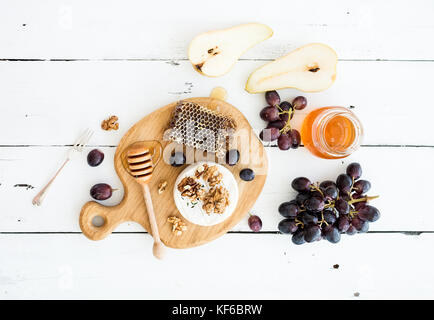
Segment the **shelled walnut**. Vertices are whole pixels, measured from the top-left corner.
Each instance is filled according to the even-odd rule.
[[[191,200],[200,200],[203,198],[204,192],[205,192],[201,183],[194,178],[192,177],[186,177],[181,180],[177,187],[179,192],[181,192],[181,196],[187,198]]]
[[[217,214],[223,214],[226,208],[229,204],[229,193],[227,189],[221,186],[217,186],[210,189],[205,195],[203,199],[203,208],[207,214],[211,214],[213,212]]]
[[[210,187],[213,187],[217,185],[222,181],[223,177],[223,176],[218,170],[217,166],[213,166],[209,167],[206,163],[197,169],[195,173],[196,178],[200,178],[202,175],[203,179],[203,180],[207,181]]]
[[[158,186],[158,193],[161,194],[166,190],[167,184],[168,184],[166,180],[162,180],[162,182],[161,180]]]
[[[199,179],[207,170],[209,166],[206,164],[204,164],[200,166],[196,169],[195,174],[196,178],[198,178]]]
[[[181,234],[186,231],[187,231],[187,225],[179,218],[175,216],[172,216],[168,218],[167,221],[172,224],[172,233],[173,233],[177,236],[183,235]]]
[[[102,129],[107,131],[112,130],[118,130],[119,128],[119,123],[117,123],[118,119],[118,117],[113,115],[114,116],[109,116],[111,117],[107,119],[102,121],[101,126]]]

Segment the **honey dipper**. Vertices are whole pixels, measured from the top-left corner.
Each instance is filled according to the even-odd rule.
[[[153,207],[152,200],[148,184],[152,178],[153,168],[152,156],[149,150],[141,145],[132,145],[127,151],[127,157],[128,169],[137,181],[142,187],[152,233],[154,241],[153,249],[153,253],[156,258],[163,259],[165,248],[160,239],[158,228]]]

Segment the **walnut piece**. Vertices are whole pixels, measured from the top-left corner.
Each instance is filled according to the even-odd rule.
[[[221,186],[217,186],[210,189],[205,195],[203,199],[203,205],[202,207],[208,215],[213,212],[217,214],[223,214],[225,210],[229,204],[229,192],[225,187]]]
[[[175,216],[172,216],[168,218],[167,221],[172,224],[172,234],[173,232],[176,236],[180,236],[185,231],[187,231],[187,225],[179,218]]]
[[[196,178],[190,177],[186,177],[181,180],[177,187],[179,192],[180,192],[182,197],[185,197],[191,200],[201,200],[203,197],[205,192],[200,182],[195,179]]]
[[[107,131],[112,130],[118,130],[119,128],[119,123],[117,123],[118,119],[118,117],[113,115],[114,116],[109,116],[111,117],[107,119],[102,121],[101,126],[102,129]]]
[[[218,170],[217,166],[213,166],[209,167],[207,164],[203,164],[205,165],[201,166],[196,170],[195,175],[198,178],[202,176],[205,181],[207,181],[210,187],[213,187],[222,182],[223,176]]]
[[[158,193],[161,194],[165,191],[167,186],[167,182],[166,180],[162,180],[162,182],[161,180],[158,186]]]
[[[200,178],[207,170],[209,166],[206,164],[204,164],[200,166],[196,169],[195,174],[196,178]]]

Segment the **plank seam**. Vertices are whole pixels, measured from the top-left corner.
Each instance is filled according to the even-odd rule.
[[[401,144],[371,144],[365,144],[360,147],[369,148],[381,148],[385,147],[396,148],[434,148],[434,145],[423,145]],[[14,144],[16,145],[0,144],[0,148],[21,148],[32,147],[30,148],[39,147],[72,147],[72,144],[64,144],[66,145],[60,144],[43,145],[33,144]],[[86,145],[87,148],[103,147],[110,148],[116,148],[118,145],[102,145],[97,144],[95,145]],[[277,145],[264,145],[265,148],[277,148]],[[300,147],[304,147],[302,144]]]
[[[30,234],[57,235],[67,234],[78,235],[82,235],[82,232],[66,231],[65,232],[59,231],[60,232],[52,231],[36,231],[18,232],[10,231],[8,232],[0,232],[0,235],[23,235]],[[367,234],[395,234],[416,235],[420,235],[425,233],[433,235],[434,231],[368,231]],[[258,232],[248,231],[229,231],[228,234],[275,234],[277,235],[288,236],[283,234],[278,231],[262,231]],[[133,231],[129,232],[125,231],[112,232],[112,234],[149,234],[145,231]]]
[[[109,58],[97,59],[75,58],[57,58],[53,59],[31,58],[0,58],[0,62],[120,62],[124,61],[153,62],[163,62],[186,61],[190,61],[186,58],[182,58],[178,59],[174,58]],[[378,58],[376,59],[338,59],[338,61],[347,62],[430,62],[428,63],[434,62],[434,59],[386,59]],[[270,58],[246,58],[242,59],[238,59],[238,61],[273,61],[276,59]]]

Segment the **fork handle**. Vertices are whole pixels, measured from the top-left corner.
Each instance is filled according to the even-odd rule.
[[[70,159],[68,158],[67,158],[60,167],[55,174],[49,181],[39,192],[33,199],[32,202],[33,205],[37,205],[40,206],[49,188],[53,182],[60,172],[65,166]]]
[[[158,228],[153,207],[152,200],[148,184],[142,184],[145,202],[147,209],[150,224],[153,238],[154,239],[153,252],[154,256],[159,259],[163,259],[165,250],[165,248],[163,244],[160,239]]]

